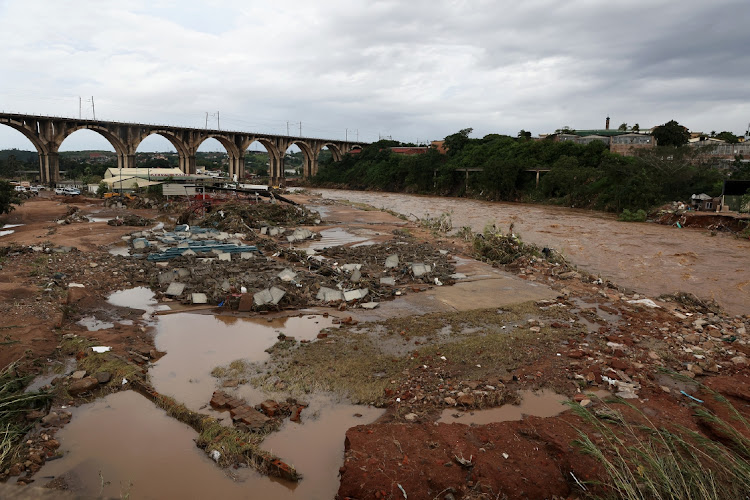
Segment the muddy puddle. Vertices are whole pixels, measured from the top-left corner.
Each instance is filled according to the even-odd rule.
[[[78,321],[77,324],[86,327],[88,331],[97,331],[112,328],[114,327],[114,323],[102,321],[93,316],[87,316]]]
[[[442,413],[438,423],[456,423],[480,425],[498,422],[521,420],[526,416],[551,417],[560,414],[568,408],[562,403],[569,398],[546,389],[536,392],[528,390],[519,391],[521,398],[521,405],[505,405],[495,408],[470,412],[464,412],[453,409],[446,409]]]
[[[56,378],[72,372],[76,366],[76,361],[72,358],[68,358],[61,361],[59,360],[50,360],[43,374],[36,377],[26,388],[24,392],[31,392],[36,391],[45,386],[50,385],[52,381]]]
[[[750,301],[750,266],[746,265],[750,242],[722,234],[712,239],[704,229],[682,229],[654,224],[617,222],[612,214],[562,207],[400,194],[317,189],[328,199],[347,200],[393,210],[405,215],[413,214],[420,218],[450,213],[454,229],[468,226],[477,232],[482,231],[486,224],[495,224],[505,232],[514,223],[514,231],[525,241],[556,249],[577,266],[623,286],[640,291],[652,297],[683,291],[690,292],[702,298],[715,299],[732,314],[744,314]]]
[[[107,302],[115,306],[137,309],[146,311],[143,318],[149,319],[152,313],[161,310],[168,310],[170,306],[164,305],[159,305],[156,299],[153,291],[146,287],[135,287],[135,288],[117,291],[109,295]]]
[[[276,342],[280,333],[301,340],[314,340],[322,328],[333,326],[331,317],[325,318],[319,315],[307,315],[300,317],[276,318],[269,322],[266,318],[248,318],[229,316],[218,316],[184,313],[160,316],[155,339],[156,349],[168,353],[153,365],[149,372],[153,385],[157,391],[172,396],[194,410],[200,410],[224,418],[226,414],[214,413],[208,408],[204,408],[217,386],[217,379],[210,374],[214,368],[227,365],[233,361],[240,359],[251,362],[263,362],[270,356],[264,351]],[[262,393],[249,386],[240,386],[241,396],[254,405],[266,399]]]
[[[305,246],[306,249],[320,249],[337,246],[348,245],[364,242],[370,239],[370,237],[357,235],[350,232],[342,228],[337,227],[320,231],[321,240],[316,240]]]

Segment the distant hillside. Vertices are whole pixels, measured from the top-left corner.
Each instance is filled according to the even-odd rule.
[[[11,156],[15,156],[16,160],[23,163],[30,162],[38,162],[38,154],[34,151],[26,151],[15,149],[9,149],[7,150],[0,150],[0,161],[5,161]]]

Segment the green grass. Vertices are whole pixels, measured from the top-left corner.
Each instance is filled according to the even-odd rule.
[[[0,470],[8,467],[15,456],[21,440],[26,433],[33,425],[25,420],[25,415],[28,411],[45,408],[51,398],[50,394],[46,392],[34,392],[24,393],[25,388],[33,377],[29,376],[19,376],[16,370],[16,364],[12,363],[0,373]]]
[[[715,428],[724,429],[726,438],[721,442],[713,440],[693,430],[679,425],[657,426],[642,412],[626,401],[618,399],[604,406],[604,410],[588,410],[575,403],[569,405],[585,424],[586,428],[578,429],[579,437],[576,443],[583,451],[598,460],[605,470],[606,478],[600,486],[610,493],[603,497],[633,500],[660,499],[687,500],[724,500],[746,498],[750,488],[750,441],[746,436],[749,424],[725,398],[713,392],[713,397],[728,408],[732,417],[731,423],[721,419],[704,407],[695,405],[695,415],[700,419],[712,423]]]

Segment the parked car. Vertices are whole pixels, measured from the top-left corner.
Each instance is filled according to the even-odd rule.
[[[28,190],[29,193],[36,196],[39,194],[39,189],[35,186],[31,186]]]
[[[19,192],[26,192],[26,188],[24,186],[18,185],[14,187],[14,191]]]
[[[38,191],[42,191],[47,189],[46,186],[42,185],[38,185],[36,186],[35,186]]]
[[[65,193],[65,189],[67,189],[68,188],[58,187],[54,189],[56,195],[64,195]]]
[[[63,194],[67,196],[76,196],[81,194],[81,192],[79,189],[71,187],[67,187],[63,189]]]

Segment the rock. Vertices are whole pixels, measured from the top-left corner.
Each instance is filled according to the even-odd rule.
[[[84,370],[78,370],[80,371],[76,371],[69,377],[73,380],[80,380],[84,378],[86,376],[87,372]]]
[[[359,269],[355,269],[352,273],[350,277],[350,281],[353,283],[358,283],[361,279],[361,273]]]
[[[137,238],[132,241],[133,247],[135,249],[144,249],[148,247],[149,243],[147,239],[145,238]]]
[[[456,406],[457,403],[455,399],[451,397],[448,397],[444,398],[444,403],[451,406]]]
[[[404,416],[404,419],[410,422],[413,422],[417,420],[418,416],[414,413],[409,413]]]
[[[395,278],[391,277],[383,277],[381,278],[380,279],[380,283],[381,285],[394,286],[396,285],[396,281]]]
[[[86,289],[82,287],[69,287],[67,291],[66,302],[69,305],[75,304],[88,296]]]
[[[733,357],[730,361],[734,364],[737,365],[746,365],[747,363],[747,358],[744,356],[741,355]]]
[[[291,415],[290,420],[294,422],[300,422],[301,420],[301,413],[304,408],[304,406],[296,406],[293,410]]]
[[[56,411],[51,411],[50,413],[43,417],[41,421],[43,426],[54,426],[58,425],[61,421],[60,415]]]
[[[473,406],[475,403],[475,399],[473,395],[469,394],[463,394],[456,399],[457,403],[466,406]]]
[[[99,384],[107,384],[111,379],[111,374],[108,372],[99,372],[94,375],[94,376]]]
[[[265,429],[266,425],[270,422],[269,418],[253,408],[247,405],[243,405],[230,410],[230,414],[234,422],[239,422],[247,426],[252,431],[259,431]]]
[[[97,379],[93,377],[86,377],[79,380],[73,381],[68,387],[68,393],[72,396],[77,396],[81,394],[92,390],[97,387],[98,387],[99,383]]]
[[[229,388],[234,388],[239,386],[239,382],[240,381],[232,379],[234,380],[226,380],[222,382],[222,387]]]

